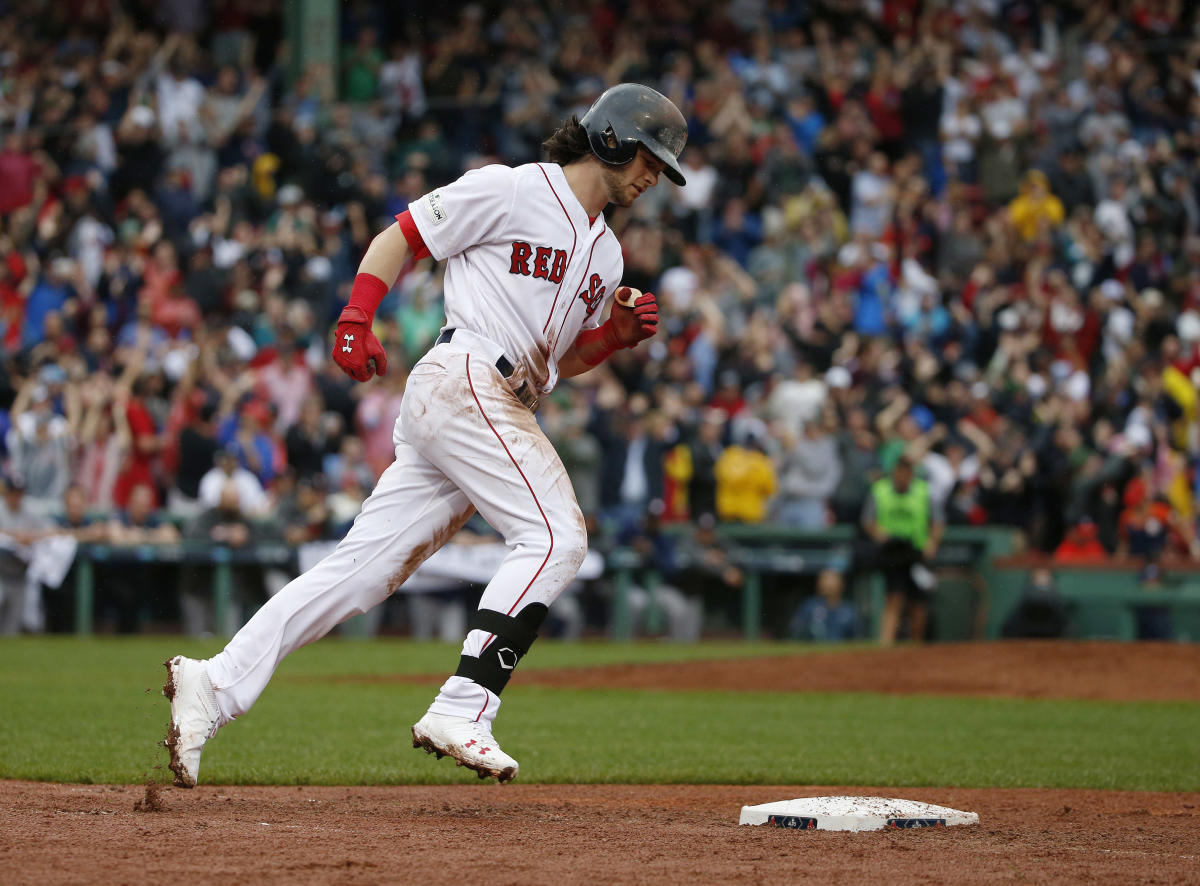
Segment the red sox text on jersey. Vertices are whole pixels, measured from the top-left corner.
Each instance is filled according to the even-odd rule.
[[[582,300],[586,306],[586,316],[590,317],[603,301],[607,289],[602,283],[602,278],[597,274],[593,273],[589,280],[588,288],[583,290],[578,294],[578,298]]]
[[[567,251],[544,246],[534,246],[522,241],[517,241],[512,244],[512,250],[509,273],[543,279],[556,284],[561,282],[566,271],[568,256]]]
[[[517,241],[512,244],[509,272],[513,274],[542,279],[554,284],[561,283],[567,267],[568,251],[544,246],[535,246],[523,241]],[[592,274],[588,282],[588,287],[579,292],[577,296],[586,305],[586,316],[590,316],[602,303],[606,289],[599,274]]]

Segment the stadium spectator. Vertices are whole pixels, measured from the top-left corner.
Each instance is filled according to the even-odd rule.
[[[1175,637],[1170,606],[1145,604],[1134,607],[1137,640],[1169,641]],[[1142,590],[1152,593],[1161,593],[1165,588],[1165,583],[1161,568],[1157,562],[1148,562],[1140,569],[1138,575],[1138,584]]]
[[[1054,552],[1083,509],[1093,509],[1102,545],[1196,557],[1192,477],[1200,449],[1194,372],[1200,364],[1200,167],[1196,163],[1200,10],[1183,3],[1160,15],[1101,0],[1089,6],[1046,4],[1029,16],[975,4],[954,14],[935,4],[867,4],[852,19],[830,4],[739,4],[735,26],[698,34],[684,20],[647,28],[640,5],[599,4],[604,29],[577,28],[571,6],[433,8],[422,22],[422,45],[375,1],[346,8],[339,28],[343,68],[282,55],[283,15],[272,3],[248,17],[167,16],[151,31],[140,18],[91,19],[84,25],[96,74],[80,81],[69,20],[0,11],[0,162],[0,344],[4,374],[5,471],[31,469],[28,491],[62,492],[60,461],[97,511],[125,507],[135,486],[186,510],[216,434],[269,489],[286,466],[311,476],[315,447],[333,470],[329,486],[342,517],[386,462],[386,426],[401,385],[364,396],[329,361],[324,343],[369,237],[435,182],[488,162],[535,159],[539,145],[528,134],[581,109],[610,81],[633,78],[667,91],[689,118],[688,187],[607,218],[628,248],[626,276],[660,296],[663,333],[654,347],[618,360],[553,396],[571,404],[571,434],[601,442],[597,497],[609,507],[645,473],[651,495],[668,495],[668,518],[716,512],[713,465],[742,428],[763,421],[762,449],[777,453],[792,417],[779,413],[794,380],[826,382],[844,472],[831,500],[839,522],[856,522],[874,470],[906,453],[920,461],[953,521],[1013,527],[1039,551]],[[407,269],[381,312],[378,332],[396,367],[421,355],[440,323],[441,269],[426,261]],[[631,442],[608,401],[645,397],[646,415],[679,396],[646,460],[620,460]],[[47,362],[68,375],[50,398],[49,451],[36,446],[33,390]],[[726,21],[727,2],[700,0],[689,8],[696,21]],[[357,452],[368,449],[344,495],[345,451]],[[1125,504],[1146,467],[1155,472],[1153,491]],[[304,414],[306,398],[320,398],[320,433]],[[1145,530],[1161,516],[1171,528],[1162,540]],[[686,512],[671,485],[688,489]]]
[[[759,433],[746,433],[743,442],[732,444],[722,452],[714,467],[716,482],[716,515],[723,520],[751,523],[761,523],[767,518],[767,502],[775,494],[778,484],[775,468],[764,449],[765,443]]]
[[[715,516],[717,512],[717,487],[716,466],[724,450],[723,440],[727,416],[723,410],[715,408],[705,409],[693,439],[687,446],[687,470],[685,475],[687,485],[688,509],[693,519],[697,519],[703,515]]]
[[[216,624],[213,604],[214,566],[201,565],[186,570],[180,592],[180,604],[184,630],[189,636],[203,636],[213,633],[232,634],[243,621],[240,610],[248,605],[257,607],[263,596],[263,569],[252,563],[239,563],[230,567],[232,574],[232,595],[227,624]],[[237,486],[231,483],[222,488],[216,506],[208,508],[187,525],[184,538],[195,541],[204,541],[227,548],[244,548],[252,542],[258,533],[241,506]]]
[[[296,478],[293,484],[288,474],[288,481],[281,480],[280,486],[292,485],[290,489],[278,490],[272,505],[270,523],[278,535],[289,545],[297,545],[328,538],[330,534],[329,520],[330,516],[324,497],[324,478],[320,476]]]
[[[1023,591],[1017,605],[1004,621],[1003,636],[1010,638],[1029,638],[1046,639],[1059,638],[1065,635],[1068,622],[1065,603],[1058,591],[1053,572],[1044,566],[1031,571],[1030,578]]]
[[[837,431],[838,459],[842,467],[841,476],[832,497],[832,507],[838,523],[856,523],[861,513],[862,504],[868,494],[871,484],[878,476],[878,440],[871,430],[869,417],[864,409],[853,409],[843,416],[843,426]]]
[[[12,426],[7,435],[7,444],[13,477],[19,481],[24,495],[23,506],[47,516],[56,509],[71,479],[72,469],[71,452],[75,442],[71,419],[57,412],[57,399],[78,423],[79,406],[76,387],[70,386],[57,398],[53,396],[54,389],[60,389],[66,376],[56,364],[47,364],[36,378],[28,380],[17,395],[9,414]]]
[[[1008,208],[1009,218],[1019,236],[1026,241],[1043,238],[1050,234],[1063,222],[1065,213],[1062,201],[1050,191],[1048,178],[1041,170],[1033,169],[1026,174],[1022,181],[1020,195],[1010,203]]]
[[[176,463],[174,474],[174,482],[168,494],[167,508],[177,518],[190,518],[196,516],[206,505],[201,501],[203,480],[216,462],[219,449],[216,436],[216,405],[204,401],[197,410],[191,405],[188,421],[178,432],[174,455]]]
[[[818,574],[815,593],[809,596],[797,610],[790,623],[788,633],[791,638],[815,642],[837,642],[855,639],[857,635],[857,616],[852,605],[844,599],[845,584],[842,574],[832,569],[824,569]]]
[[[773,522],[783,526],[811,529],[824,528],[828,523],[830,498],[841,482],[842,466],[834,433],[834,416],[828,412],[821,417],[808,420],[800,437],[792,437],[785,432],[782,438],[782,448],[777,459],[779,493],[774,502]]]
[[[332,443],[329,426],[323,411],[323,402],[319,394],[311,394],[303,401],[297,421],[288,428],[285,437],[286,454],[288,466],[297,478],[311,479],[322,473],[325,457]]]
[[[705,514],[698,519],[694,532],[682,536],[675,548],[676,579],[679,586],[685,588],[703,600],[703,612],[730,627],[737,624],[740,617],[740,600],[746,577],[744,571],[736,562],[729,548],[725,545],[716,532],[716,521],[713,515]]]
[[[1102,563],[1109,554],[1099,540],[1097,526],[1089,517],[1082,517],[1069,529],[1066,536],[1054,552],[1055,563],[1066,564],[1091,563]]]
[[[135,633],[150,610],[164,614],[173,604],[175,594],[167,592],[170,585],[164,578],[167,568],[149,560],[108,565],[97,570],[97,615],[102,623],[120,633]],[[129,491],[127,507],[108,519],[107,540],[114,545],[128,547],[146,547],[179,542],[179,530],[156,510],[154,489],[147,483],[135,483]]]
[[[197,498],[200,506],[207,512],[220,506],[226,488],[232,488],[236,491],[239,508],[250,514],[262,515],[268,506],[268,499],[256,475],[239,464],[241,449],[234,446],[227,446],[217,451],[213,465],[199,480]]]
[[[19,478],[8,477],[3,480],[3,493],[0,497],[0,636],[17,635],[27,624],[26,612],[27,604],[26,574],[29,564],[28,546],[38,539],[49,526],[48,518],[27,504],[23,484]]]
[[[872,486],[863,509],[862,526],[867,535],[877,546],[877,560],[887,587],[886,603],[880,626],[880,643],[890,646],[897,638],[906,608],[908,612],[909,639],[916,643],[924,642],[929,599],[936,589],[936,577],[929,567],[940,543],[945,524],[944,516],[931,497],[926,482],[914,477],[914,466],[907,456],[902,455],[896,461],[890,476],[879,479]]]
[[[691,584],[686,585],[689,594],[680,589],[676,552],[677,540],[663,531],[661,519],[665,507],[660,499],[650,502],[640,526],[619,540],[642,558],[640,568],[633,574],[633,582],[625,589],[627,614],[636,631],[650,635],[663,631],[669,639],[684,642],[694,642],[700,638],[703,619],[702,601]]]

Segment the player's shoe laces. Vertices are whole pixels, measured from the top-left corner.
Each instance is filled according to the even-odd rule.
[[[176,656],[164,662],[168,675],[162,691],[171,703],[171,721],[167,736],[163,743],[170,753],[170,768],[175,776],[175,786],[190,788],[196,786],[203,744],[215,734],[220,724],[220,716],[214,690],[203,665],[198,661],[180,656]]]
[[[453,757],[459,766],[464,766],[477,772],[480,778],[496,777],[500,783],[510,782],[516,777],[519,766],[517,761],[502,751],[491,732],[490,727],[471,718],[427,712],[412,729],[414,748],[424,748],[427,753],[435,753],[439,759],[443,756]]]

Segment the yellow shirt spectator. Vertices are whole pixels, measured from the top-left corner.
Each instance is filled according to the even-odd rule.
[[[716,462],[714,471],[717,483],[716,500],[719,519],[752,523],[761,523],[765,518],[767,511],[767,502],[776,490],[776,474],[771,460],[762,452],[738,445],[731,445],[725,449]]]
[[[1064,210],[1062,202],[1050,192],[1048,181],[1044,173],[1038,170],[1031,170],[1025,177],[1021,185],[1021,194],[1010,203],[1008,210],[1009,218],[1020,237],[1026,241],[1034,241],[1044,223],[1047,228],[1057,228],[1064,220]]]
[[[690,448],[685,444],[679,444],[671,449],[664,458],[664,477],[666,481],[664,491],[665,516],[671,519],[686,519],[689,513],[688,496],[688,486],[693,474],[693,466]]]

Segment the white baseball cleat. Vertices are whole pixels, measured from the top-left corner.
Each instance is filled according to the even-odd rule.
[[[201,752],[206,741],[214,736],[219,727],[219,711],[211,682],[201,662],[181,656],[176,656],[164,662],[168,675],[162,692],[171,702],[171,722],[167,736],[163,743],[171,754],[169,767],[175,775],[174,785],[191,789],[197,783]]]
[[[412,728],[413,748],[422,748],[438,757],[451,756],[458,764],[476,771],[480,778],[496,777],[500,783],[510,782],[516,777],[519,766],[518,762],[501,750],[487,724],[464,717],[427,712]]]

